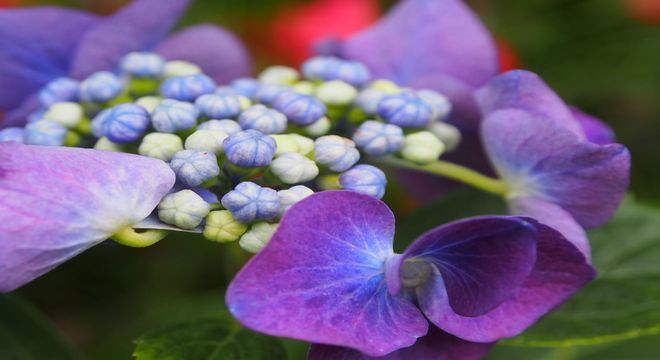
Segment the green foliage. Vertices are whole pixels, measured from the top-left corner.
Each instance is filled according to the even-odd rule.
[[[79,359],[79,357],[60,336],[57,331],[38,311],[14,295],[0,295],[0,359],[7,360],[40,360],[44,359],[55,360],[68,360]]]
[[[194,360],[198,359],[213,360],[226,360],[230,359],[241,360],[280,359],[286,358],[286,351],[278,339],[255,333],[242,327],[227,313],[222,313],[217,315],[205,317],[176,324],[161,330],[148,333],[137,340],[134,355],[137,360]]]

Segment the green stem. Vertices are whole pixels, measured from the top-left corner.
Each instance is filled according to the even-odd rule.
[[[121,244],[126,246],[139,248],[153,245],[164,238],[168,233],[167,231],[163,230],[150,229],[148,230],[137,232],[132,227],[127,227],[114,234],[112,239]]]
[[[449,162],[439,160],[435,162],[423,165],[414,163],[409,161],[391,156],[384,156],[375,160],[389,166],[407,169],[416,170],[446,177],[463,183],[486,192],[502,196],[506,196],[508,192],[508,187],[504,182],[487,176],[465,167]]]

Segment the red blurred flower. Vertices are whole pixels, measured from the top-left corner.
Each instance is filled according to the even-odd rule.
[[[0,8],[9,7],[15,6],[18,5],[19,0],[0,0]]]
[[[500,62],[501,72],[504,72],[515,69],[520,69],[522,66],[522,62],[517,52],[505,39],[501,38],[497,38],[496,41],[497,44]]]
[[[379,0],[316,0],[299,5],[285,5],[278,10],[273,20],[267,27],[268,37],[275,40],[268,45],[268,51],[278,58],[281,62],[293,65],[298,65],[312,54],[312,45],[322,39],[333,37],[343,39],[359,30],[364,28],[378,20],[380,13]]]
[[[628,13],[634,18],[649,24],[657,25],[660,24],[660,0],[624,0]]]

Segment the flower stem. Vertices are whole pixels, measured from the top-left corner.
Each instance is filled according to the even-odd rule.
[[[386,156],[375,159],[378,162],[395,167],[420,171],[433,174],[438,175],[458,181],[483,191],[501,196],[506,196],[508,189],[507,185],[502,181],[487,176],[466,167],[449,162],[439,160],[432,163],[422,165],[392,156]]]
[[[168,231],[152,229],[138,232],[134,229],[130,227],[127,227],[114,234],[112,239],[121,244],[126,246],[139,248],[153,245],[164,238],[168,233]]]

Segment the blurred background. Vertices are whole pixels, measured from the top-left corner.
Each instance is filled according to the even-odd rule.
[[[660,134],[660,0],[470,0],[469,4],[477,11],[498,39],[503,69],[526,68],[539,74],[567,101],[604,120],[614,128],[620,141],[631,149],[633,156],[632,192],[647,203],[660,204],[660,149],[657,145]],[[72,345],[84,359],[129,359],[134,347],[133,341],[151,329],[207,311],[214,311],[223,306],[223,290],[243,259],[232,245],[220,245],[197,239],[179,238],[142,250],[127,249],[110,243],[95,247],[19,291],[21,306],[43,329],[51,329],[51,322],[63,336],[63,341]],[[309,55],[309,46],[315,41],[328,36],[344,37],[376,21],[395,2],[374,0],[196,0],[181,25],[205,22],[220,24],[234,31],[247,43],[259,68],[272,64],[297,65]],[[490,358],[500,359],[648,359],[657,358],[658,336],[648,336],[637,340],[576,350],[572,348],[538,349],[498,347]],[[80,8],[106,15],[125,4],[126,0],[0,0],[0,7],[46,5],[59,5]],[[305,345],[290,342],[291,354],[303,355]],[[35,340],[35,346],[48,345]],[[35,310],[46,314],[43,319]]]

